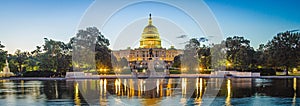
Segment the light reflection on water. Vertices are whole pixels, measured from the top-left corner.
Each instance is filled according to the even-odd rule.
[[[189,78],[174,79],[170,78],[171,79],[114,79],[82,80],[64,80],[40,81],[18,80],[0,80],[0,101],[1,105],[81,105],[89,104],[87,103],[106,105],[130,105],[128,104],[144,105],[206,105],[205,101],[210,100],[214,101],[211,105],[224,105],[228,106],[235,105],[259,105],[263,104],[270,105],[299,105],[300,102],[299,97],[299,86],[297,86],[299,82],[297,78],[289,79],[263,79],[239,78],[224,79],[223,83],[217,83],[215,82],[221,79]],[[218,91],[216,98],[208,97],[203,96],[209,87],[219,90]],[[215,87],[220,86],[222,87],[219,89]]]
[[[231,106],[231,80],[229,79],[227,79],[227,85],[226,83],[227,91],[227,96],[225,102],[226,106]]]

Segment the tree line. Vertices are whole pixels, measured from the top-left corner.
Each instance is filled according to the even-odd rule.
[[[269,68],[286,70],[290,71],[294,68],[299,68],[300,60],[299,62],[300,50],[300,34],[296,32],[287,31],[279,33],[271,40],[264,44],[259,45],[259,48],[255,50],[254,48],[250,46],[250,40],[243,38],[245,37],[238,36],[228,37],[219,44],[205,45],[200,45],[200,41],[194,38],[189,40],[185,47],[185,55],[176,56],[174,59],[173,67],[181,67],[182,65],[181,61],[196,61],[199,63],[192,65],[197,65],[205,69],[214,69],[222,67],[232,70],[248,70],[260,68]],[[9,54],[2,48],[6,47],[0,43],[0,70],[5,66],[5,61],[8,60],[10,70],[17,74],[29,71],[51,71],[61,73],[72,71],[107,69],[112,69],[112,61],[116,63],[116,58],[111,55],[111,51],[108,47],[110,44],[108,39],[95,27],[89,27],[84,30],[79,30],[75,37],[71,38],[69,42],[65,43],[60,41],[44,38],[44,44],[40,46],[36,46],[36,49],[30,52],[18,50],[13,54]],[[194,50],[196,52],[190,52]]]
[[[208,46],[204,45],[202,47],[200,44],[201,42],[195,38],[191,39],[185,47],[185,51],[190,48],[196,48],[195,52],[197,53],[197,57],[194,58],[203,69],[208,69],[224,67],[228,70],[239,70],[244,71],[242,70],[265,69],[272,69],[285,70],[287,76],[289,71],[294,69],[300,68],[300,33],[296,32],[286,31],[287,32],[282,32],[273,37],[273,39],[269,41],[265,44],[260,44],[258,49],[255,50],[254,48],[250,46],[250,40],[243,38],[245,37],[237,36],[229,37],[224,40],[219,44],[213,44]],[[174,58],[174,62],[173,67],[179,67],[183,66],[181,61],[187,61],[183,59],[188,56],[180,55]],[[214,61],[214,58],[218,60]]]
[[[56,41],[48,38],[44,38],[44,44],[40,46],[36,46],[36,49],[30,52],[26,51],[16,50],[14,54],[9,54],[5,51],[3,49],[5,46],[0,43],[0,69],[4,69],[2,68],[5,67],[5,61],[8,60],[9,64],[10,71],[18,75],[23,73],[27,71],[51,71],[56,72],[62,74],[69,71],[73,71],[73,65],[80,63],[72,61],[73,50],[82,49],[86,50],[93,46],[95,57],[92,59],[96,61],[97,68],[111,68],[111,63],[103,60],[110,60],[111,56],[110,57],[111,50],[108,48],[109,44],[109,40],[104,37],[96,27],[89,27],[84,30],[79,30],[75,37],[71,38],[69,42],[65,43],[61,41]],[[88,69],[92,66],[86,65],[77,66],[82,69]],[[90,54],[82,54],[87,56]],[[80,58],[85,58],[84,56]]]

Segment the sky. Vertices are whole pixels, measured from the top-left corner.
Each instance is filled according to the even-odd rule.
[[[115,49],[124,49],[129,46],[133,47],[137,47],[139,38],[143,29],[147,24],[148,14],[151,13],[153,17],[153,23],[158,29],[162,39],[163,46],[167,48],[171,45],[175,45],[178,49],[183,47],[182,43],[188,39],[178,39],[175,37],[185,34],[190,38],[206,36],[210,36],[203,27],[208,26],[205,22],[200,22],[192,16],[198,16],[205,18],[208,14],[202,14],[195,12],[187,13],[192,10],[183,8],[179,3],[177,6],[167,5],[163,3],[151,2],[136,2],[122,7],[118,5],[115,0],[108,5],[104,4],[109,1],[80,0],[0,0],[0,38],[1,44],[6,45],[5,49],[12,53],[19,49],[23,51],[31,51],[44,43],[43,38],[47,38],[67,42],[75,35],[78,29],[83,29],[87,26],[97,26],[104,35],[110,40],[111,44],[110,48]],[[229,36],[242,36],[251,41],[251,46],[257,48],[259,44],[265,43],[278,33],[289,30],[300,29],[299,0],[203,0],[213,15],[212,19],[216,20],[222,33],[224,39]],[[204,5],[200,5],[202,1],[197,0],[188,2],[186,5],[198,11],[203,11],[197,7],[193,8],[192,5],[199,4],[199,8]],[[107,18],[101,18],[115,5],[116,11]],[[89,23],[87,20],[94,20]],[[92,14],[87,18],[88,14]],[[212,40],[217,38],[211,38]]]

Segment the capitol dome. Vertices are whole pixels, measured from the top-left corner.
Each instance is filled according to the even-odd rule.
[[[148,24],[144,29],[142,35],[142,37],[140,41],[140,48],[161,48],[161,40],[159,35],[158,30],[152,23],[151,13],[149,16]]]
[[[151,24],[152,25],[148,25],[144,28],[143,33],[144,34],[158,34],[158,31],[156,27]]]

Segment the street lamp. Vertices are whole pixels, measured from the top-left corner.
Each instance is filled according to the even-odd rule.
[[[228,70],[232,65],[232,64],[228,62],[226,65]]]
[[[227,63],[227,67],[230,67],[231,65],[231,63]]]
[[[297,68],[293,68],[293,73],[297,73],[298,69],[297,71]]]

